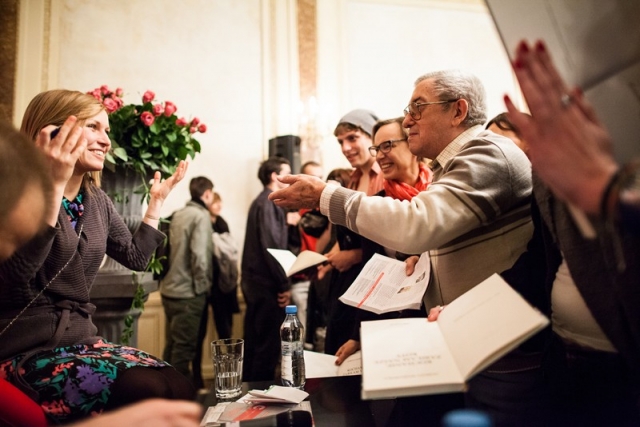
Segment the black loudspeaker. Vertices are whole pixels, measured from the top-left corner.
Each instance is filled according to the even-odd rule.
[[[290,163],[291,169],[293,174],[299,174],[300,172],[301,163],[300,152],[301,138],[294,135],[285,135],[281,136],[278,136],[269,140],[269,157],[274,156],[278,156],[286,158]]]

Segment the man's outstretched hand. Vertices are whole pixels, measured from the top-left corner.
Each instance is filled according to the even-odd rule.
[[[307,175],[288,175],[278,178],[279,181],[286,184],[290,184],[289,187],[271,193],[269,197],[275,204],[284,208],[300,209],[303,208],[314,209],[319,207],[320,197],[327,184],[319,178]]]

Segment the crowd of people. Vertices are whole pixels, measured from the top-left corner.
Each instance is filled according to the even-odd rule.
[[[640,325],[637,308],[640,298],[640,232],[639,161],[620,165],[613,158],[611,138],[578,88],[569,88],[557,72],[543,42],[531,46],[524,42],[517,49],[514,69],[531,114],[522,112],[505,96],[506,112],[489,121],[482,82],[472,74],[450,70],[427,73],[416,80],[403,116],[380,119],[368,109],[355,109],[341,117],[333,132],[351,169],[332,170],[324,180],[320,163],[309,162],[294,176],[288,159],[271,156],[260,164],[257,175],[263,187],[249,208],[237,282],[244,298],[244,381],[271,381],[277,379],[280,354],[279,328],[284,318],[284,307],[293,302],[304,310],[307,348],[335,355],[337,364],[359,349],[359,322],[384,317],[422,316],[434,322],[446,305],[497,271],[526,299],[552,320],[547,328],[471,379],[464,394],[397,399],[395,411],[402,423],[437,423],[448,410],[465,406],[487,412],[495,426],[594,425],[640,425]],[[188,169],[184,161],[167,180],[155,173],[147,209],[138,228],[131,233],[100,186],[100,172],[110,148],[108,114],[101,102],[86,94],[61,89],[38,94],[27,107],[20,131],[0,123],[1,182],[0,225],[0,377],[36,402],[52,422],[85,425],[132,425],[150,421],[160,425],[198,425],[198,406],[189,402],[203,383],[200,366],[210,305],[218,337],[231,337],[233,314],[239,312],[237,289],[221,291],[221,265],[216,263],[212,233],[230,233],[220,213],[221,199],[209,177],[191,178],[189,202],[171,215],[169,266],[159,285],[167,324],[163,358],[100,338],[90,316],[95,310],[88,293],[105,254],[132,270],[143,270],[166,236],[158,230],[161,206]],[[340,298],[375,252],[405,261],[409,275],[419,255],[428,253],[432,276],[420,310],[375,315],[341,303]],[[328,262],[290,279],[266,249],[316,250],[327,255]],[[595,231],[595,236],[584,234],[583,220]],[[81,420],[105,412],[100,418]]]

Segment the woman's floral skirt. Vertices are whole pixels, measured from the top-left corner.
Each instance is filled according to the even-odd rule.
[[[100,341],[92,345],[77,345],[57,348],[38,353],[25,362],[20,372],[23,378],[39,395],[39,404],[52,422],[65,423],[102,412],[109,399],[111,385],[121,373],[132,367],[144,367],[159,368],[169,366],[168,364],[143,351],[130,347]],[[12,373],[20,360],[20,357],[0,363],[0,376],[13,384]]]

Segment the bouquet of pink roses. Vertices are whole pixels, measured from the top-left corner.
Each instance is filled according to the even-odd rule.
[[[177,107],[170,101],[156,102],[154,92],[149,90],[144,93],[141,104],[124,104],[122,99],[123,91],[120,87],[112,92],[107,85],[103,85],[87,93],[102,102],[109,116],[110,134],[113,149],[106,156],[107,161],[112,164],[131,168],[145,177],[159,169],[165,178],[171,175],[181,160],[185,160],[188,156],[192,158],[201,151],[201,144],[193,137],[197,132],[204,133],[208,129],[197,117],[187,120],[176,115]]]

